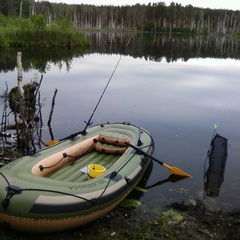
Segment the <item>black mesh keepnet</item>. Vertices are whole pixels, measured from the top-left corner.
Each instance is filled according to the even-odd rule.
[[[228,151],[228,139],[225,138],[217,134],[216,134],[214,138],[212,139],[211,144],[211,148],[209,152],[208,153],[208,167],[207,171],[203,171],[205,172],[205,181],[204,185],[206,194],[211,197],[216,197],[219,195],[220,187],[224,180],[224,175],[225,167],[227,159]]]

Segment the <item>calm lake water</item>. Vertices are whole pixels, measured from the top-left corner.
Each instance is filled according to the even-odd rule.
[[[168,164],[179,168],[193,177],[176,182],[167,182],[151,188],[147,192],[143,193],[140,199],[142,206],[136,210],[137,212],[146,210],[153,211],[164,208],[171,203],[191,198],[203,200],[209,208],[219,208],[225,211],[229,211],[239,207],[240,185],[240,108],[239,104],[240,92],[240,61],[235,58],[227,58],[193,57],[186,61],[178,60],[170,63],[163,57],[161,61],[156,62],[148,58],[130,56],[118,54],[102,54],[93,52],[72,59],[70,71],[64,63],[62,68],[50,61],[48,69],[43,75],[43,79],[41,87],[41,99],[44,105],[42,111],[44,124],[42,141],[50,141],[50,135],[47,126],[54,91],[58,88],[52,123],[52,128],[55,139],[61,139],[75,132],[82,130],[93,111],[118,61],[120,62],[104,96],[92,120],[96,124],[108,121],[112,122],[127,121],[143,127],[151,133],[155,141],[155,148],[154,157]],[[213,198],[205,195],[204,186],[204,165],[214,129],[214,124],[218,124],[217,132],[228,139],[228,156],[222,185],[218,196]],[[150,186],[160,181],[167,179],[170,173],[167,169],[155,162],[146,186]],[[16,70],[0,73],[0,89],[5,89],[6,81],[10,90],[17,82],[17,74]],[[33,69],[29,69],[23,73],[24,82],[29,82],[36,74],[40,77],[41,73]]]

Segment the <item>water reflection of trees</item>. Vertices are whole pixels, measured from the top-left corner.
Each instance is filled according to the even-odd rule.
[[[71,49],[64,48],[58,49],[60,48],[46,49],[35,49],[22,49],[21,51],[24,57],[22,60],[22,63],[24,71],[29,71],[27,70],[35,69],[39,71],[40,73],[44,73],[49,70],[49,63],[52,63],[56,65],[61,69],[64,64],[69,72],[73,58],[82,57],[85,53],[89,51],[89,49],[81,48],[69,48]],[[12,48],[10,49],[2,49],[0,56],[0,72],[4,72],[13,71],[16,67],[16,56],[19,49]]]
[[[23,61],[23,67],[26,72],[29,69],[35,69],[42,73],[46,72],[49,68],[49,63],[52,63],[56,65],[61,69],[64,64],[69,71],[71,67],[71,63],[73,58],[81,57],[88,53],[113,54],[119,54],[129,56],[136,58],[143,58],[152,61],[161,62],[163,58],[170,62],[181,60],[186,61],[192,58],[229,58],[240,59],[240,40],[227,37],[228,36],[198,35],[187,36],[181,35],[156,35],[145,34],[114,32],[87,32],[85,33],[92,42],[92,48],[90,49],[73,48],[69,49],[61,49],[60,52],[58,48],[49,50],[27,49],[22,50],[24,58]],[[12,49],[8,50],[2,50],[0,57],[0,72],[14,71],[16,65],[15,57],[18,50]]]
[[[190,36],[178,35],[145,35],[137,34],[133,35],[124,33],[87,33],[93,44],[93,52],[97,52],[110,54],[114,53],[116,54],[129,55],[135,58],[144,58],[148,60],[160,62],[164,57],[169,62],[180,60],[186,61],[192,58],[231,58],[240,59],[240,40],[226,37],[227,36],[195,35]]]

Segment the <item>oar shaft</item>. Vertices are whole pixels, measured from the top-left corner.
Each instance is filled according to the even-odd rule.
[[[152,159],[162,165],[163,165],[163,162],[160,161],[149,154],[145,152],[141,149],[127,142],[125,142],[125,144],[136,150],[138,152]]]
[[[183,171],[182,170],[175,167],[170,166],[165,163],[160,161],[152,156],[145,152],[141,149],[127,142],[124,143],[128,146],[129,146],[134,149],[138,152],[150,158],[160,164],[164,167],[168,169],[172,174],[177,175],[183,176],[186,177],[190,177],[192,176],[187,173]]]

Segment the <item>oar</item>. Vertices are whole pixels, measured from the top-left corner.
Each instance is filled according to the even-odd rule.
[[[54,140],[51,140],[47,142],[44,143],[45,146],[48,147],[53,145],[59,142],[60,141],[61,141],[61,139],[59,140],[52,139]]]
[[[171,174],[178,175],[186,177],[190,177],[192,176],[187,173],[175,167],[170,166],[165,163],[160,161],[152,156],[145,152],[141,149],[127,142],[124,143],[128,146],[129,146],[134,149],[138,152],[150,158],[158,163],[163,166],[167,168],[171,173]]]
[[[77,135],[82,134],[82,131],[81,131],[79,132],[78,132],[74,134],[72,134],[62,139],[56,140],[54,139],[44,143],[44,145],[48,147],[49,146],[51,146],[55,144],[64,140],[70,139],[74,139]]]

